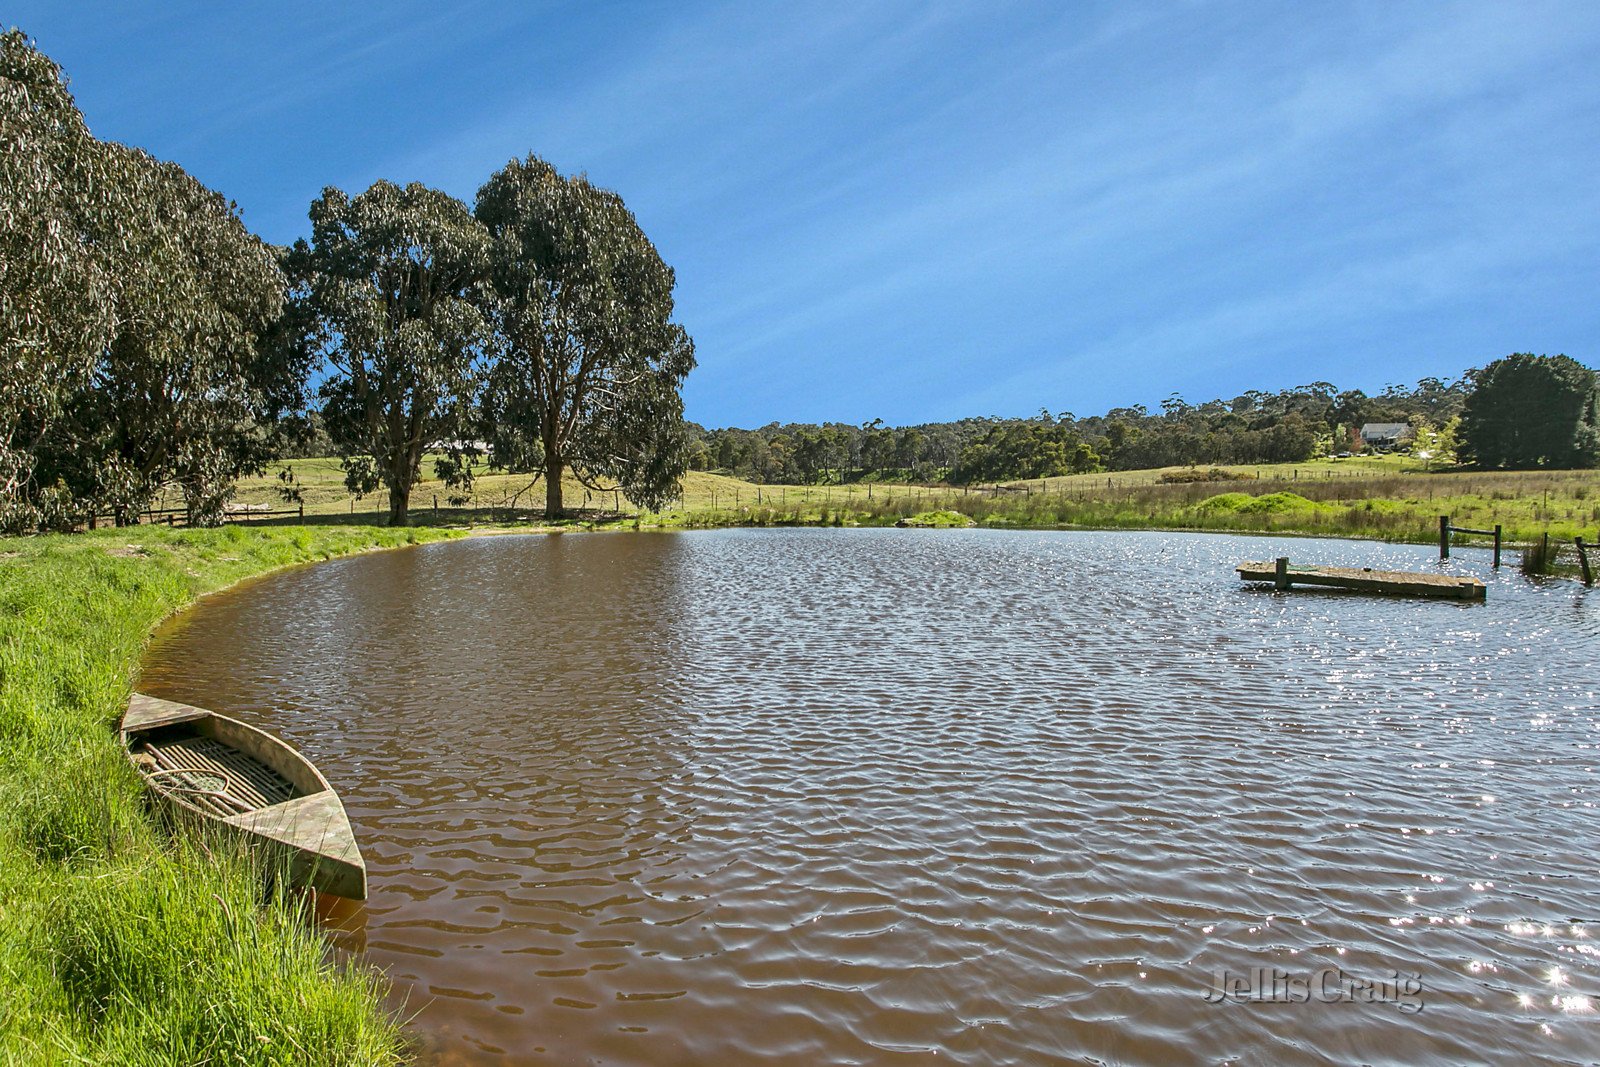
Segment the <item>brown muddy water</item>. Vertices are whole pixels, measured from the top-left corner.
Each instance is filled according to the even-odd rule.
[[[1231,572],[1237,560],[1280,555],[1335,564],[1433,567],[1427,548],[1204,535],[971,531],[780,530],[484,538],[366,556],[278,574],[206,600],[158,634],[142,688],[247,718],[299,745],[341,790],[371,868],[371,899],[334,917],[337,940],[387,971],[437,1061],[454,1064],[1588,1063],[1600,1056],[1600,689],[1600,601],[1571,582],[1537,586],[1469,551],[1449,566],[1491,581],[1486,605],[1248,591]]]

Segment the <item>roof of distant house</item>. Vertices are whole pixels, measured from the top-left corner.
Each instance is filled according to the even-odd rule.
[[[1360,432],[1363,437],[1378,437],[1382,438],[1397,437],[1409,432],[1411,428],[1410,423],[1367,423],[1362,426]]]

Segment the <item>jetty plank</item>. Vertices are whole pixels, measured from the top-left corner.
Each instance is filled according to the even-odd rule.
[[[1382,595],[1425,596],[1471,600],[1486,600],[1486,585],[1476,578],[1415,572],[1312,565],[1287,565],[1286,570],[1280,571],[1278,561],[1246,561],[1238,565],[1237,572],[1243,581],[1273,584],[1285,589],[1300,586],[1335,588]]]

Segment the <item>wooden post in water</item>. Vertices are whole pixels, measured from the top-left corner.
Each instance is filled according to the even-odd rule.
[[[1289,557],[1277,557],[1275,563],[1275,569],[1274,588],[1281,591],[1289,589],[1288,567],[1289,563]]]
[[[1588,546],[1580,535],[1574,539],[1578,554],[1582,580],[1586,586],[1591,586],[1595,583],[1587,551]]]
[[[1439,522],[1439,535],[1440,557],[1441,561],[1450,559],[1450,516],[1441,514]]]
[[[1494,528],[1493,566],[1496,570],[1501,566],[1502,544],[1502,524],[1496,524]]]

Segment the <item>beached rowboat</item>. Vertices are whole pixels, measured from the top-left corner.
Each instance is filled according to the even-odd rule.
[[[282,849],[289,859],[292,880],[320,891],[357,900],[366,899],[366,868],[341,800],[315,766],[287,743],[243,722],[204,709],[134,693],[121,724],[121,736],[129,756],[155,797],[173,811],[223,826],[251,843]]]

